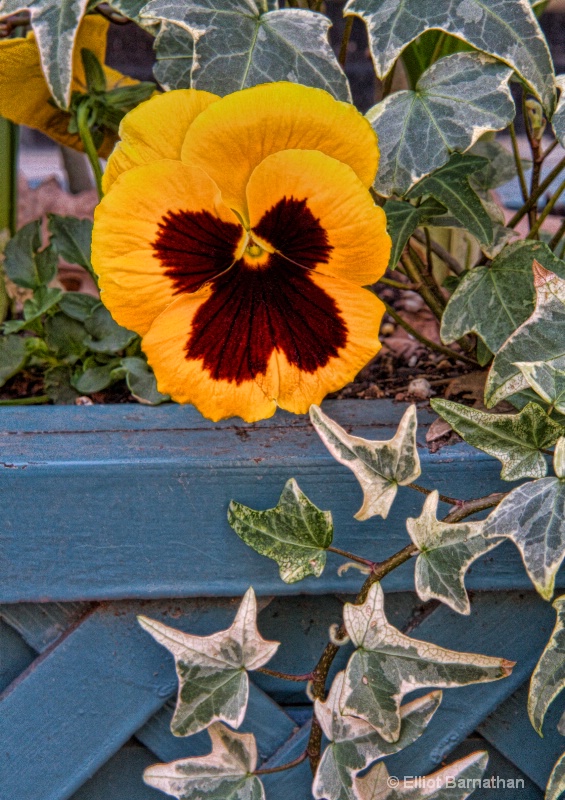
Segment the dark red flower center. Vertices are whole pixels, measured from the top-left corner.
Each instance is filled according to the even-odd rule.
[[[241,228],[235,224],[223,222],[207,212],[171,212],[163,218],[154,248],[167,276],[171,278],[178,292],[193,292],[210,281],[212,292],[195,314],[185,350],[187,359],[201,359],[213,379],[222,379],[239,384],[265,373],[271,356],[275,350],[283,353],[289,363],[310,374],[325,366],[347,343],[347,328],[334,299],[313,281],[311,271],[318,265],[327,263],[332,249],[327,234],[304,200],[290,198],[282,199],[264,214],[254,231],[258,238],[270,244],[276,252],[271,254],[261,254],[254,243],[250,243],[249,254],[234,263],[234,255],[241,238]]]

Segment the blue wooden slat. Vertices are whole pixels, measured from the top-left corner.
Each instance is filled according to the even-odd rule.
[[[193,409],[177,407],[158,409],[122,406],[91,409],[0,410],[0,443],[4,468],[0,468],[0,602],[220,595],[241,595],[249,585],[251,575],[258,594],[353,592],[360,580],[354,571],[339,579],[335,570],[341,560],[331,554],[323,577],[287,586],[280,581],[276,565],[246,547],[228,527],[225,509],[232,498],[261,509],[275,504],[286,480],[293,475],[316,504],[335,513],[336,545],[380,560],[406,544],[405,517],[421,513],[422,496],[404,487],[387,520],[354,521],[362,493],[352,473],[332,459],[304,418],[279,413],[274,419],[254,426],[230,422],[217,425],[205,422]],[[423,427],[420,436],[423,472],[421,483],[458,497],[478,496],[509,486],[499,480],[499,463],[461,444],[430,454],[425,447]],[[329,401],[324,407],[333,417],[362,436],[388,438],[404,408],[380,401]],[[507,543],[474,567],[467,583],[471,589],[528,588],[529,583],[515,547]],[[401,591],[413,589],[413,564],[408,564],[387,578],[386,588]],[[423,420],[429,423],[430,415],[422,411]]]
[[[40,653],[52,644],[66,631],[91,609],[91,604],[85,603],[46,603],[42,604],[30,603],[20,603],[9,605],[0,606],[0,618],[4,619],[24,640],[35,652]]]
[[[142,776],[144,769],[156,762],[153,754],[141,746],[126,745],[115,755],[88,781],[72,796],[72,800],[165,800],[163,793],[144,784]]]
[[[312,800],[311,790],[312,777],[309,762],[305,760],[302,764],[290,770],[263,776],[262,780],[264,783],[268,800]],[[310,724],[308,723],[295,733],[293,737],[268,761],[262,766],[267,767],[277,767],[290,762],[300,756],[306,748],[310,732]]]
[[[35,654],[18,633],[0,619],[0,692],[4,691],[24,670],[26,670],[35,658]]]

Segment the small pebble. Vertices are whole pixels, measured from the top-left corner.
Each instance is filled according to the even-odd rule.
[[[425,400],[432,396],[433,392],[432,387],[426,378],[418,378],[411,381],[408,386],[407,391],[409,395],[418,400]]]
[[[420,296],[416,292],[407,291],[403,296],[402,302],[402,306],[406,311],[411,312],[416,312],[420,310],[424,306],[424,302]]]
[[[446,371],[452,369],[452,365],[451,362],[446,359],[442,359],[437,365],[437,369],[444,371]]]
[[[86,396],[78,396],[75,401],[75,405],[82,406],[89,406],[94,405],[93,401],[90,397]]]
[[[414,354],[409,358],[408,362],[408,366],[411,368],[415,367],[418,362],[419,358],[417,354]]]
[[[384,336],[388,336],[392,335],[395,331],[395,326],[394,324],[389,322],[385,322],[381,327],[381,335]]]

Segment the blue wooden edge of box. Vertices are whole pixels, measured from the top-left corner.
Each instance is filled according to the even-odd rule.
[[[203,419],[194,408],[170,405],[153,408],[136,405],[80,407],[0,408],[0,603],[225,595],[241,595],[251,582],[259,594],[351,592],[359,585],[358,573],[337,576],[338,557],[330,554],[323,577],[288,585],[281,582],[276,565],[244,545],[227,524],[226,511],[231,498],[260,510],[274,506],[286,481],[293,476],[312,501],[334,515],[334,545],[378,561],[409,543],[404,520],[420,514],[424,497],[408,488],[401,488],[388,518],[358,522],[352,517],[361,505],[362,492],[352,472],[332,459],[306,418],[279,412],[272,419],[250,425],[234,419],[215,424]],[[461,442],[430,453],[424,435],[435,415],[420,409],[418,442],[422,466],[421,485],[464,500],[513,487],[500,480],[500,463]],[[382,400],[326,401],[323,409],[351,432],[374,440],[391,438],[406,406]],[[471,567],[466,583],[470,589],[531,589],[516,549],[507,542]],[[386,578],[388,591],[413,590],[413,566],[409,563]]]

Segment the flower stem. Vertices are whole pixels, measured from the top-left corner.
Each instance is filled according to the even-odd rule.
[[[50,397],[46,395],[38,395],[34,396],[26,397],[14,399],[0,399],[0,406],[32,405],[39,404],[45,404],[50,402]]]
[[[282,765],[278,767],[267,768],[255,770],[254,775],[264,775],[273,774],[291,769],[301,764],[308,757],[308,753],[306,749],[300,756],[292,761]]]
[[[77,124],[80,138],[87,156],[91,165],[94,175],[99,198],[101,200],[103,196],[102,185],[102,170],[96,149],[88,123],[89,110],[86,104],[81,104],[78,109],[77,114]]]
[[[564,219],[555,235],[554,235],[549,244],[550,250],[555,250],[565,234],[565,219]]]
[[[548,174],[544,180],[540,183],[537,191],[534,195],[530,196],[526,203],[517,211],[507,224],[507,227],[514,228],[536,203],[556,177],[565,169],[565,157],[558,162],[558,163]]]
[[[430,245],[432,252],[436,255],[448,266],[449,266],[456,275],[460,275],[463,273],[464,269],[457,259],[453,256],[444,248],[432,239]],[[426,244],[426,237],[424,233],[418,230],[417,230],[412,235],[419,243]]]
[[[527,202],[529,196],[524,171],[519,151],[518,143],[516,135],[514,122],[512,122],[509,127],[510,137],[511,135],[512,148],[515,162],[520,185],[523,201]]]
[[[375,567],[375,562],[366,559],[344,550],[330,546],[326,548],[329,552],[332,552],[337,554],[347,559],[371,568]]]
[[[420,285],[419,293],[436,317],[441,320],[444,307],[444,301],[439,299],[440,294],[431,275],[428,275],[423,263],[417,254],[415,250],[411,248],[410,255],[406,254],[401,258],[401,262],[408,276],[412,282]]]
[[[546,218],[551,212],[562,194],[565,190],[565,179],[559,186],[544,208],[542,212],[531,228],[530,232],[526,238],[531,239],[537,238],[538,233]]]
[[[345,23],[338,59],[339,63],[344,70],[347,58],[348,46],[352,30],[354,20],[354,16],[350,15],[345,18]]]

